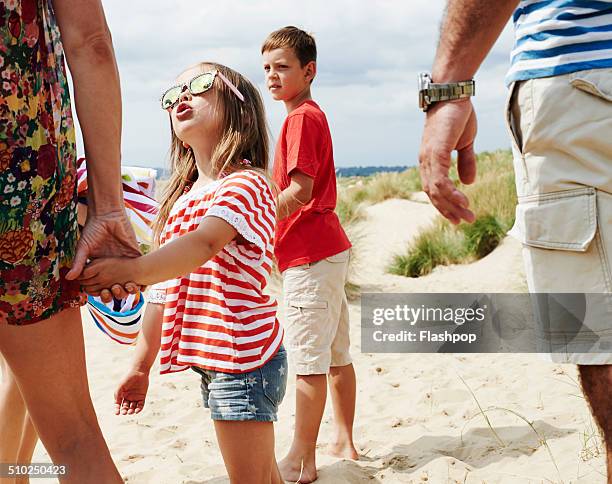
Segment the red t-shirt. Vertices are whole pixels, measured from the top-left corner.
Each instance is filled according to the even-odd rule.
[[[299,265],[317,261],[349,249],[351,244],[334,211],[337,197],[335,170],[331,135],[325,114],[314,101],[306,101],[289,114],[282,127],[276,148],[273,175],[274,181],[280,190],[286,189],[290,183],[290,175],[295,169],[314,179],[311,201],[283,220],[277,220],[275,230],[274,251],[280,271]]]

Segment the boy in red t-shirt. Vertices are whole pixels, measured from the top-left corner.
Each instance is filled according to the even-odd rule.
[[[344,287],[347,275],[350,243],[334,211],[336,204],[336,182],[331,135],[325,114],[311,98],[310,86],[316,74],[316,45],[312,36],[296,27],[286,27],[270,34],[261,47],[267,86],[275,100],[283,101],[288,112],[276,146],[273,177],[281,192],[278,197],[274,249],[279,268],[282,273],[286,320],[286,343],[296,374],[296,421],[294,438],[289,454],[278,464],[282,476],[286,481],[307,483],[316,479],[315,448],[325,404],[328,379],[333,403],[336,436],[331,448],[331,454],[344,458],[357,459],[358,455],[353,443],[352,431],[355,410],[356,380],[349,352],[349,329],[348,308]]]

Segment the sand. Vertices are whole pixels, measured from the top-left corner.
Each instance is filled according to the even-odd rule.
[[[593,436],[593,422],[578,386],[575,366],[546,363],[533,355],[486,355],[366,354],[360,352],[360,303],[358,299],[350,304],[354,362],[358,380],[358,396],[355,435],[362,457],[357,463],[326,456],[324,447],[332,435],[331,405],[327,407],[321,431],[318,461],[320,484],[361,483],[532,483],[553,482],[603,484],[604,462],[599,441]],[[138,416],[114,416],[112,396],[115,386],[129,364],[133,349],[111,342],[93,324],[84,311],[88,367],[92,395],[103,431],[122,476],[130,483],[221,483],[228,482],[208,411],[201,406],[198,377],[192,372],[160,376],[154,368],[146,409]],[[367,216],[354,234],[356,259],[352,278],[366,291],[421,292],[522,292],[526,289],[519,244],[508,237],[492,254],[473,264],[439,268],[428,276],[412,280],[383,272],[393,253],[404,250],[408,242],[434,219],[436,211],[420,197],[417,201],[391,200],[366,208]],[[277,457],[283,457],[292,438],[295,386],[291,380],[275,427]],[[462,378],[475,394],[482,408],[504,407],[487,413],[497,435],[490,430]],[[41,445],[35,452],[34,462],[49,461]]]

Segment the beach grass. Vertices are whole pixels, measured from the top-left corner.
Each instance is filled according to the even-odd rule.
[[[481,415],[484,419],[488,427],[495,438],[502,448],[506,448],[507,444],[502,440],[489,418],[488,414],[492,412],[504,412],[515,416],[527,424],[537,438],[539,446],[543,446],[545,448],[558,476],[558,483],[563,484],[563,480],[561,474],[558,464],[550,447],[545,435],[536,429],[534,422],[530,420],[517,411],[509,408],[497,406],[492,406],[484,409],[476,395],[472,389],[459,374],[458,376],[471,395],[477,406],[479,411],[474,417]],[[461,441],[463,446],[463,431],[467,425],[472,419],[468,419],[461,431]]]
[[[345,214],[349,215],[359,207],[382,202],[388,199],[410,199],[414,193],[422,190],[419,172],[417,167],[413,167],[401,172],[395,172],[379,173],[365,177],[342,177],[338,179],[338,202],[337,211],[342,221]]]
[[[451,173],[451,177],[470,201],[470,207],[474,212],[477,220],[472,224],[462,223],[455,227],[440,215],[431,227],[423,231],[407,248],[406,252],[394,256],[387,270],[391,273],[409,277],[418,277],[429,274],[436,266],[453,264],[468,263],[486,256],[497,247],[514,223],[515,208],[517,201],[516,197],[511,152],[507,150],[500,150],[493,152],[485,152],[478,155],[476,184],[468,185],[460,185],[455,169]]]
[[[364,177],[339,177],[337,181],[337,201],[335,211],[354,248],[359,236],[358,223],[365,219],[365,208],[369,205],[381,202],[388,199],[397,198],[410,198],[413,193],[421,190],[420,178],[417,168],[412,168],[399,173],[380,173]],[[349,300],[356,299],[360,293],[360,286],[352,281],[355,272],[356,262],[360,254],[355,254],[354,249],[349,266],[349,277],[345,287],[345,291]]]

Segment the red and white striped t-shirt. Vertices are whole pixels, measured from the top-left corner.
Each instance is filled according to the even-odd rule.
[[[182,195],[173,206],[161,237],[161,245],[196,229],[205,217],[210,216],[221,218],[234,227],[240,235],[194,272],[151,287],[149,302],[164,302],[160,373],[166,373],[184,370],[192,366],[229,373],[243,373],[262,366],[276,353],[282,342],[283,332],[276,317],[277,302],[263,292],[272,268],[273,240],[275,217],[275,205],[271,189],[262,175],[250,170],[241,170]]]

